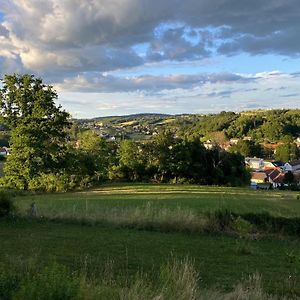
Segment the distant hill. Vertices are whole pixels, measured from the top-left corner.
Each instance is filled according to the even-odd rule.
[[[167,114],[151,113],[138,113],[140,114],[123,115],[111,116],[97,117],[89,119],[76,119],[76,122],[80,123],[83,122],[97,122],[101,121],[108,122],[122,122],[129,121],[137,119],[145,119],[160,118],[162,119],[170,117],[172,115]]]

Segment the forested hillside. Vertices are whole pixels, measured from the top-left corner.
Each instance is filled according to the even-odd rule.
[[[140,139],[145,139],[148,135],[152,135],[162,131],[169,130],[181,136],[192,136],[194,135],[201,136],[203,140],[208,139],[225,139],[250,137],[257,142],[267,142],[274,143],[282,140],[286,137],[297,138],[300,134],[300,110],[293,110],[284,109],[280,110],[263,110],[242,112],[238,113],[232,112],[223,112],[216,114],[199,115],[195,114],[179,115],[144,114],[124,116],[106,117],[87,120],[74,120],[82,128],[93,128],[100,131],[107,132],[114,132],[117,136],[121,136],[129,138],[138,134]]]

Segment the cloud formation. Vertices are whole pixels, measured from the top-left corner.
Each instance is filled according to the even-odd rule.
[[[298,37],[298,30],[300,26],[300,7],[297,0],[256,0],[247,2],[236,0],[217,0],[213,1],[199,0],[166,0],[154,2],[150,0],[35,0],[8,0],[1,2],[0,9],[5,15],[0,28],[0,56],[5,59],[13,58],[26,69],[36,71],[42,74],[52,73],[56,74],[73,72],[96,71],[100,72],[142,65],[148,62],[167,60],[177,61],[199,59],[218,53],[230,55],[245,51],[252,54],[275,53],[290,56],[300,56],[300,41]],[[133,50],[136,45],[143,45],[144,53]]]
[[[287,70],[271,71],[277,69],[276,62],[264,69],[241,60],[236,64],[225,66],[224,60],[240,56],[258,57],[262,54],[292,60],[300,59],[300,39],[298,38],[300,25],[300,6],[297,0],[254,0],[250,1],[230,0],[160,0],[6,0],[0,2],[0,77],[7,73],[34,73],[55,86],[63,96],[66,105],[79,111],[90,107],[90,115],[96,111],[120,110],[128,113],[172,108],[172,112],[197,112],[257,107],[264,105],[275,107],[299,106],[300,92],[298,85],[300,73],[294,66],[291,75]],[[208,61],[212,64],[211,69],[203,67]],[[77,93],[87,93],[83,96],[72,97]],[[214,65],[219,63],[221,67],[213,69]],[[154,69],[147,74],[150,65]],[[219,57],[223,59],[223,64],[218,61]]]
[[[155,94],[163,90],[186,89],[190,89],[202,86],[206,84],[226,83],[239,82],[243,83],[255,80],[255,78],[253,77],[227,73],[220,73],[218,74],[208,74],[186,75],[163,75],[157,76],[149,75],[145,75],[130,77],[118,77],[110,75],[105,75],[99,74],[96,76],[85,76],[81,75],[76,77],[69,78],[65,78],[63,82],[55,86],[61,91],[84,92],[124,92],[141,91]]]

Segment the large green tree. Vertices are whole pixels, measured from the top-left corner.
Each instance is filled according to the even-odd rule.
[[[11,154],[8,158],[5,167],[5,177],[7,182],[12,186],[22,189],[27,189],[30,181],[42,174],[56,173],[63,172],[66,165],[66,156],[67,133],[66,129],[69,125],[69,115],[54,103],[58,96],[52,86],[43,84],[42,80],[34,77],[33,75],[6,75],[2,81],[2,87],[0,90],[0,122],[8,126],[11,131],[10,148],[11,146]]]
[[[299,152],[298,148],[296,144],[292,142],[286,142],[284,143],[279,145],[276,149],[275,157],[277,161],[278,160],[285,162],[299,158]]]

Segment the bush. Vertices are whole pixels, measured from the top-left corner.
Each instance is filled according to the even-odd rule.
[[[67,175],[50,173],[48,174],[42,173],[37,176],[33,178],[29,181],[28,188],[30,190],[36,190],[50,192],[64,192],[68,190],[69,188],[69,179]]]
[[[14,203],[13,205],[12,197],[9,193],[4,191],[0,191],[0,217],[4,217],[9,215],[13,213],[15,210]]]

